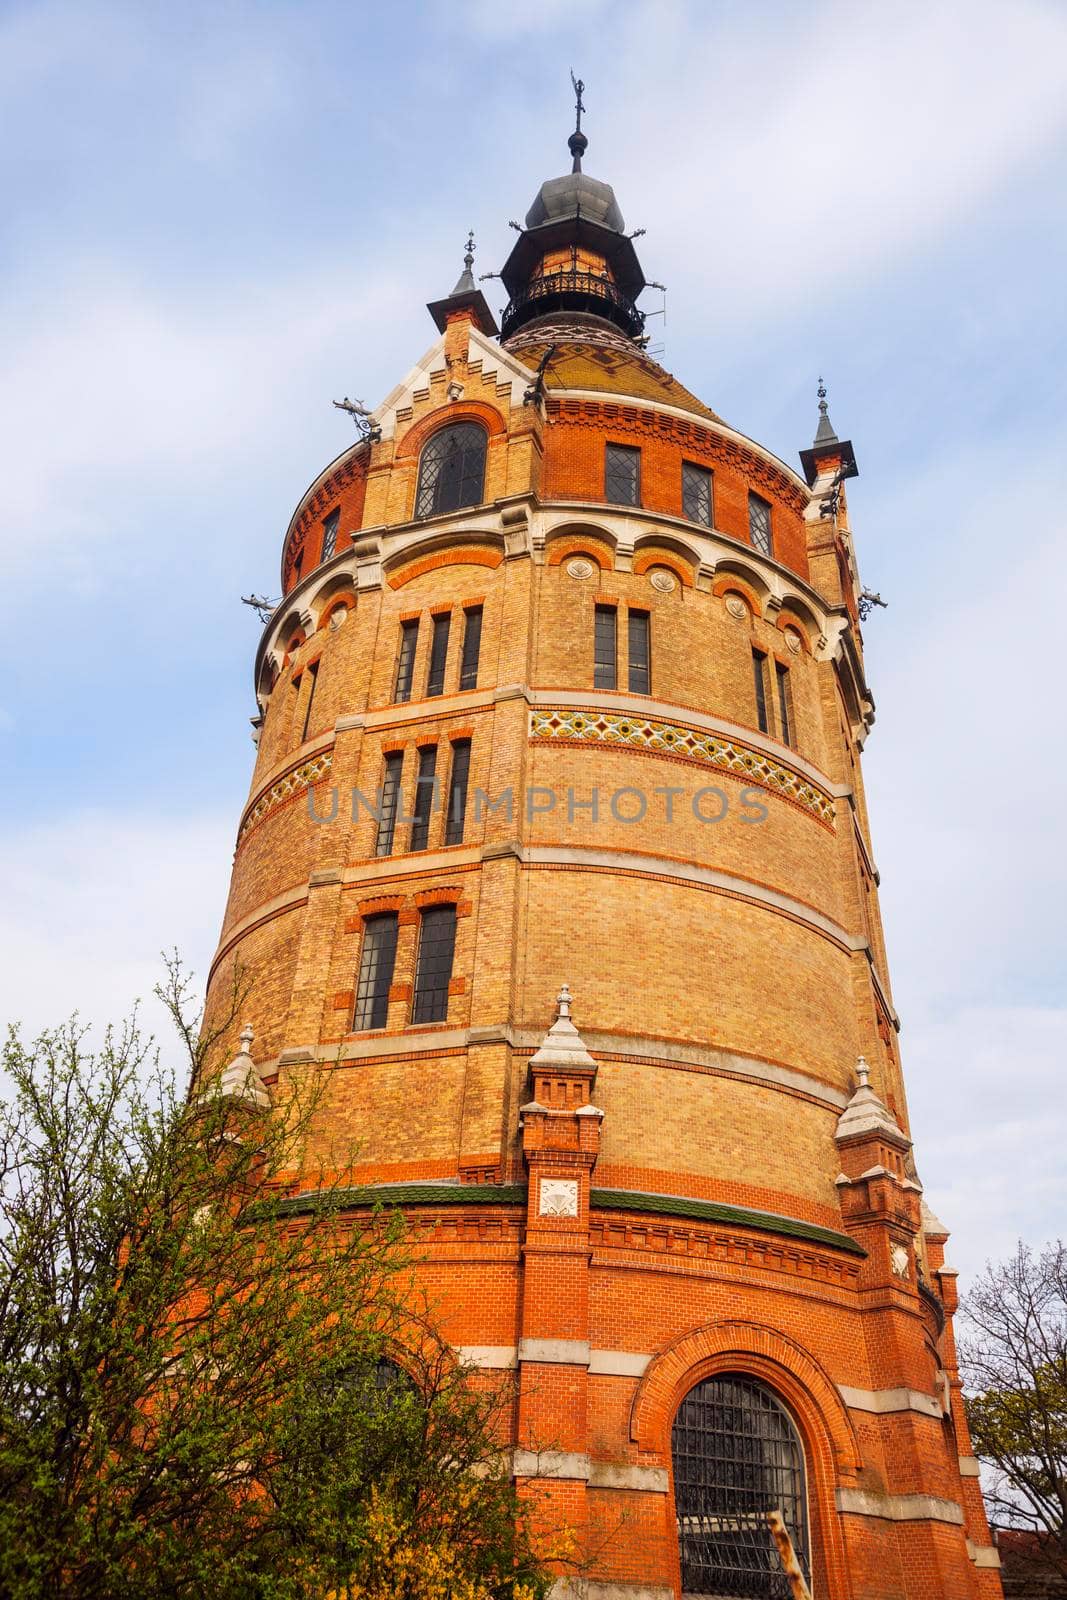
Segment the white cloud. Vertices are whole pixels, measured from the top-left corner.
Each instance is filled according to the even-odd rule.
[[[0,1025],[20,1020],[25,1036],[60,1023],[75,1010],[91,1025],[123,1020],[140,998],[148,1025],[166,1037],[165,1019],[150,994],[161,973],[159,953],[176,947],[196,973],[201,992],[222,919],[228,866],[232,852],[235,816],[182,816],[74,810],[53,821],[8,826],[0,840],[0,879],[6,887],[0,906],[0,971],[4,976]]]
[[[1067,1168],[1062,1157],[1067,1140],[1067,1115],[1062,1088],[1067,1049],[1067,1009],[1043,1009],[1021,1006],[975,1006],[958,1009],[939,1022],[926,1023],[909,1037],[906,1066],[919,1172],[926,1186],[926,1198],[952,1235],[947,1255],[960,1272],[962,1288],[987,1260],[1007,1258],[1020,1237],[1036,1247],[1062,1232],[1067,1207]]]
[[[323,409],[348,362],[338,362],[338,349],[351,349],[364,367],[377,361],[393,318],[408,311],[415,296],[398,274],[359,276],[341,268],[308,270],[287,282],[229,285],[217,294],[169,298],[117,266],[79,261],[65,270],[61,280],[23,289],[0,318],[6,363],[0,382],[0,431],[10,465],[5,480],[5,529],[11,541],[8,570],[50,585],[72,574],[84,577],[103,542],[114,557],[118,526],[131,505],[155,503],[167,484],[183,492],[191,482],[203,496],[223,480],[236,495],[235,468],[252,471],[293,435],[293,397],[318,385]],[[23,537],[25,528],[49,528],[48,569],[40,569],[38,544]],[[349,437],[338,435],[336,449],[343,448]]]
[[[590,147],[586,170],[614,182],[628,224],[648,227],[642,258],[668,280],[676,310],[698,299],[703,316],[744,328],[749,315],[790,312],[807,300],[878,279],[918,249],[928,248],[952,225],[1063,136],[1067,125],[1067,11],[1035,0],[1019,0],[1006,27],[1003,7],[988,2],[927,5],[912,0],[892,7],[836,4],[810,8],[724,8],[699,4],[619,6],[588,92]],[[522,112],[538,148],[545,141],[545,98],[531,95]],[[549,148],[562,166],[562,140]],[[563,89],[550,102],[563,107]]]

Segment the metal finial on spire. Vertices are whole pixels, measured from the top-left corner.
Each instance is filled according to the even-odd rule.
[[[474,252],[476,248],[473,229],[469,229],[466,245],[466,252],[464,256],[464,266],[469,271],[472,269],[474,260]]]
[[[817,392],[818,398],[819,420],[814,441],[815,446],[837,442],[837,437],[828,415],[827,391],[822,376],[819,376]]]
[[[572,173],[581,173],[581,159],[588,145],[588,141],[581,128],[581,116],[585,108],[582,96],[585,88],[584,81],[576,77],[571,68],[570,76],[576,99],[576,122],[575,131],[569,136],[568,145],[573,157]]]

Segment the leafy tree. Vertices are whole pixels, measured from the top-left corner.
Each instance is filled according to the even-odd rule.
[[[319,1090],[298,1086],[272,1106],[211,1091],[215,1051],[244,996],[214,1033],[201,1038],[188,1019],[188,982],[174,963],[161,991],[190,1049],[193,1091],[185,1094],[132,1022],[108,1034],[95,1052],[73,1022],[26,1045],[11,1031],[2,1059],[11,1094],[0,1110],[0,1594],[13,1600],[137,1596],[141,1600],[320,1600],[327,1595],[363,1600],[532,1600],[546,1585],[497,1441],[497,1409],[510,1398],[478,1388],[453,1362],[418,1305],[400,1217],[379,1212],[361,1227],[344,1213],[340,1184],[319,1170],[308,1180],[306,1153]]]
[[[1010,1261],[988,1266],[963,1303],[964,1327],[961,1342],[961,1365],[968,1390],[967,1413],[976,1453],[987,1467],[986,1498],[996,1523],[1029,1532],[1024,1548],[1031,1566],[1067,1579],[1067,1249],[1060,1240],[1037,1254],[1021,1243]]]

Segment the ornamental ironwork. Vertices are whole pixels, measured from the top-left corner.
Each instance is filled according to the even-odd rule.
[[[681,1404],[672,1429],[672,1460],[683,1591],[688,1595],[789,1600],[793,1589],[782,1565],[766,1519],[768,1511],[780,1511],[806,1579],[809,1573],[804,1459],[800,1441],[790,1416],[770,1390],[750,1380],[735,1376],[710,1378],[695,1387]]]
[[[630,299],[610,279],[595,272],[577,269],[562,269],[532,279],[513,295],[501,318],[501,337],[506,338],[526,322],[554,310],[582,311],[603,317],[619,326],[632,338],[637,338],[644,330],[645,318]]]
[[[458,423],[437,431],[427,443],[421,455],[415,510],[416,518],[430,517],[480,503],[483,498],[487,436],[484,428],[475,423]]]

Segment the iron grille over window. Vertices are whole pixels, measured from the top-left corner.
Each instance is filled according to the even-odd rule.
[[[454,845],[462,843],[464,831],[469,777],[471,746],[469,740],[455,741],[452,747],[452,766],[449,790],[449,801],[445,840],[445,845]]]
[[[716,1597],[756,1597],[760,1600],[789,1600],[791,1585],[781,1566],[764,1513],[780,1509],[804,1573],[808,1575],[805,1474],[801,1443],[788,1413],[768,1389],[745,1378],[730,1376],[709,1379],[695,1387],[682,1403],[672,1429],[672,1451],[677,1523],[679,1532],[683,1592]]]
[[[437,748],[434,744],[420,747],[419,759],[410,843],[410,850],[417,851],[427,848],[431,813],[436,795],[436,768]]]
[[[764,733],[769,732],[767,658],[763,652],[753,649],[752,654],[757,722],[758,728]]]
[[[307,674],[309,685],[301,736],[301,743],[307,739],[310,725],[313,704],[317,682],[318,662],[316,661],[308,665]]]
[[[616,665],[616,651],[617,617],[616,608],[611,606],[597,606],[595,610],[594,631],[594,688],[614,690],[617,684]]]
[[[323,522],[323,528],[322,547],[320,560],[324,562],[328,560],[335,554],[337,537],[339,528],[340,512],[339,508],[333,511]]]
[[[389,990],[393,980],[398,930],[398,918],[396,912],[369,917],[365,924],[353,1025],[356,1030],[384,1028],[387,1024]]]
[[[684,516],[694,522],[710,528],[713,524],[712,507],[712,476],[710,471],[689,462],[682,462],[682,507]]]
[[[399,802],[403,762],[403,752],[394,752],[386,755],[383,781],[380,794],[379,815],[376,849],[377,856],[387,856],[392,853],[396,820]]]
[[[447,1020],[448,994],[453,965],[456,925],[456,909],[453,904],[429,907],[422,913],[412,1013],[412,1023],[429,1023]]]
[[[406,702],[410,700],[413,681],[416,650],[419,626],[418,619],[402,622],[400,645],[397,663],[394,697],[395,702]]]
[[[429,668],[426,693],[427,697],[440,696],[444,691],[445,675],[451,619],[450,611],[434,616]]]
[[[749,492],[749,519],[751,544],[768,557],[772,554],[771,509],[769,503],[756,494]]]
[[[629,689],[631,693],[650,694],[650,621],[648,612],[631,610],[628,614],[628,655]]]
[[[608,443],[606,447],[605,468],[605,499],[610,502],[625,505],[638,505],[640,501],[640,451],[634,448]]]
[[[780,662],[775,662],[779,705],[781,737],[785,744],[792,745],[794,741],[793,713],[792,706],[792,690],[789,669]]]
[[[459,686],[460,690],[472,689],[477,687],[483,612],[482,606],[468,608],[465,612],[465,622]]]
[[[422,451],[415,510],[416,517],[423,518],[481,503],[483,497],[487,434],[477,423],[458,423],[440,430],[431,437]]]

